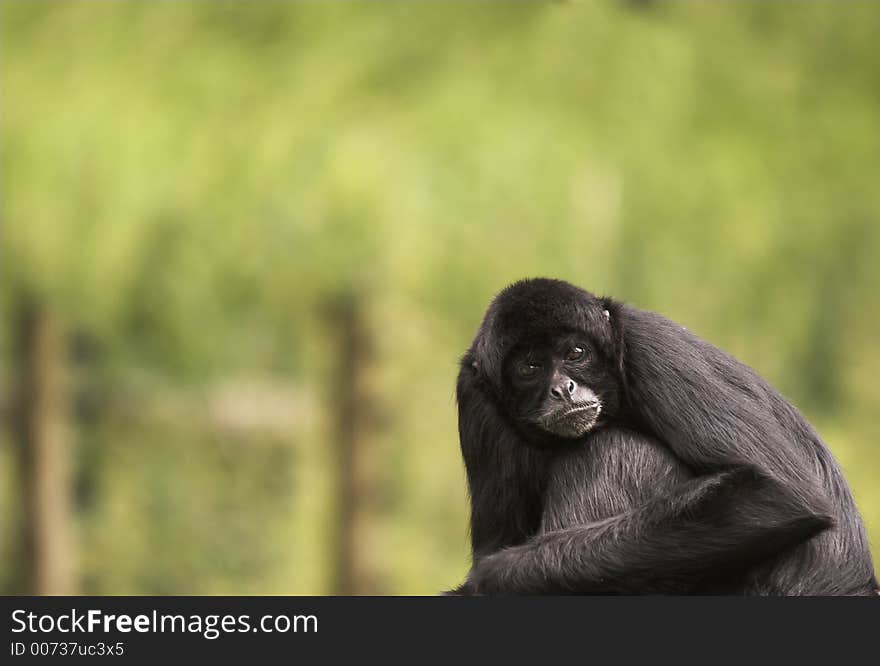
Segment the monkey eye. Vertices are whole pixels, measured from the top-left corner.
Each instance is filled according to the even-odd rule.
[[[525,379],[531,379],[535,377],[540,369],[540,366],[534,365],[527,362],[522,362],[517,367],[517,374],[520,378]]]
[[[576,346],[569,349],[566,354],[565,359],[568,361],[577,361],[581,360],[585,357],[586,353],[584,349],[580,347]]]

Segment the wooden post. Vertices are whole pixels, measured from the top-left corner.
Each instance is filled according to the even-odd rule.
[[[369,336],[356,295],[346,295],[337,303],[332,319],[337,341],[334,377],[331,387],[328,410],[334,422],[336,510],[332,550],[335,556],[332,588],[333,594],[344,595],[375,593],[372,585],[368,551],[370,507],[372,498],[369,458],[368,435],[371,399],[365,384],[365,373],[370,353]]]
[[[69,406],[67,388],[65,347],[59,321],[48,308],[31,299],[23,299],[17,312],[18,380],[16,419],[22,501],[22,585],[26,593],[40,595],[60,595],[74,593],[71,533]]]

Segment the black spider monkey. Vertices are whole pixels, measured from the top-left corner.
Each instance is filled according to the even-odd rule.
[[[463,357],[457,385],[460,437],[470,493],[473,566],[466,582],[454,594],[609,593],[701,593],[841,595],[876,595],[878,587],[862,521],[836,461],[804,417],[750,368],[662,316],[594,295],[559,280],[533,279],[511,284],[492,301],[470,350]]]

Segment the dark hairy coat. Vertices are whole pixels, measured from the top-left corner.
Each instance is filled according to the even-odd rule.
[[[457,384],[460,440],[470,491],[473,570],[459,593],[715,593],[809,595],[874,595],[878,588],[863,524],[840,469],[826,445],[801,414],[752,369],[665,317],[606,298],[600,298],[563,281],[531,278],[509,286],[492,301],[469,351],[463,357]],[[509,411],[503,377],[505,358],[516,345],[531,338],[572,333],[586,334],[620,376],[627,417],[589,434],[572,449],[554,450],[531,443]]]

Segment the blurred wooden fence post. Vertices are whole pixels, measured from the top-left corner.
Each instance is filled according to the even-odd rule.
[[[346,294],[334,304],[331,325],[336,334],[334,379],[331,383],[328,412],[334,421],[335,455],[334,463],[336,507],[333,541],[331,547],[334,556],[332,592],[339,595],[374,593],[368,553],[370,509],[372,497],[372,485],[369,460],[368,432],[372,418],[370,413],[371,397],[365,385],[365,373],[370,354],[371,343],[357,294]]]
[[[59,321],[48,308],[31,299],[22,299],[16,314],[18,367],[16,416],[18,454],[20,465],[20,486],[22,494],[21,540],[23,559],[21,569],[23,592],[40,595],[73,594],[73,551],[71,538],[69,404],[66,371],[66,349]]]

